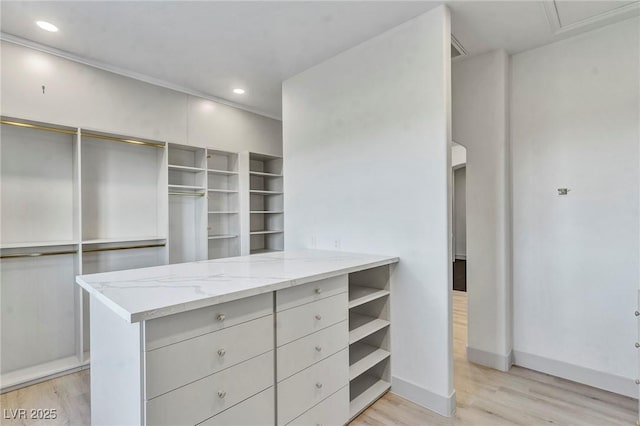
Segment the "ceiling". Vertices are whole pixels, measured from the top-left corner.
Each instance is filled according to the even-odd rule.
[[[155,82],[214,99],[222,99],[253,111],[277,118],[281,115],[281,81],[445,2],[451,9],[453,34],[468,56],[500,48],[514,54],[638,14],[640,2],[623,1],[357,1],[349,2],[319,1],[216,2],[196,1],[12,1],[2,0],[0,25],[3,39],[45,49],[53,48],[58,54],[103,68]],[[37,20],[50,21],[61,29],[56,33],[44,32],[33,23]],[[231,89],[240,87],[247,90],[243,95],[235,95]]]

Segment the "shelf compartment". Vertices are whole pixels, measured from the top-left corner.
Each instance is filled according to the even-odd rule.
[[[250,214],[282,214],[285,212],[283,211],[250,211]]]
[[[349,327],[349,344],[351,345],[384,328],[390,325],[389,321],[377,318],[350,312]]]
[[[262,230],[260,231],[252,231],[251,230],[250,235],[256,235],[275,234],[279,234],[285,232],[282,230]]]
[[[350,404],[350,419],[354,418],[388,391],[391,387],[390,383],[378,377],[363,375],[351,384],[350,389],[352,396]]]
[[[82,245],[107,244],[117,243],[138,242],[153,241],[166,240],[166,237],[160,236],[139,236],[137,237],[111,238],[103,238],[84,240],[82,241]]]
[[[237,238],[238,236],[239,235],[227,234],[222,234],[220,235],[209,235],[208,238],[209,240],[228,239]]]
[[[261,195],[282,195],[283,193],[282,191],[278,191],[260,190],[250,190],[251,195],[252,194]]]
[[[234,171],[225,170],[211,169],[207,169],[208,173],[217,175],[230,176],[238,175],[238,172]]]
[[[228,214],[239,214],[239,211],[208,211],[208,214],[221,214],[219,215]]]
[[[168,165],[168,169],[171,170],[183,172],[187,172],[194,173],[204,172],[205,170],[204,168],[192,167],[191,166],[173,165],[169,164],[171,165]]]
[[[212,188],[214,189],[210,189],[206,190],[209,192],[220,193],[238,193],[238,191],[237,190],[223,189],[218,189]]]
[[[183,185],[173,184],[169,184],[168,187],[170,189],[182,190],[201,191],[205,190],[205,188],[201,186]]]
[[[32,248],[49,247],[63,246],[76,245],[80,242],[73,240],[62,240],[58,241],[47,241],[37,242],[39,241],[28,242],[4,243],[0,244],[0,249]]]
[[[282,174],[274,173],[263,172],[255,171],[249,171],[250,175],[260,176],[271,177],[280,177],[284,176]]]
[[[350,358],[349,379],[353,380],[360,376],[379,363],[390,357],[390,352],[379,347],[373,346],[366,343],[359,342],[352,345],[349,351]]]
[[[256,254],[274,253],[282,251],[283,250],[271,249],[252,249],[250,252],[251,255]]]
[[[230,152],[212,149],[207,149],[207,169],[210,171],[215,173],[228,175],[237,174],[238,166],[238,154]]]
[[[377,289],[364,286],[359,286],[351,285],[349,292],[349,309],[353,308],[378,299],[387,296],[391,293],[387,290]]]

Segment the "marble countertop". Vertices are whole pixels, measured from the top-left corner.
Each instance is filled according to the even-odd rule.
[[[111,272],[76,276],[78,284],[120,316],[131,323],[147,320],[281,289],[343,274],[398,262],[398,257],[341,252],[314,250],[305,250],[254,255]]]

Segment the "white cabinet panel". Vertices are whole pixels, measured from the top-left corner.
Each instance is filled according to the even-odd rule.
[[[274,355],[272,351],[262,355],[155,398],[146,402],[146,421],[148,425],[160,426],[193,425],[199,423],[273,385],[274,376],[273,371]]]
[[[230,408],[198,425],[201,426],[228,426],[232,425],[253,426],[271,426],[275,424],[275,401],[274,388],[272,387]]]
[[[191,339],[160,348],[146,353],[146,399],[151,399],[161,394],[252,358],[273,349],[273,317],[270,315],[265,317]]]
[[[347,347],[349,334],[347,321],[343,321],[325,329],[282,346],[277,349],[277,376],[279,382],[311,365],[322,360]]]
[[[259,295],[204,308],[150,320],[145,323],[146,350],[151,350],[174,343],[245,322],[268,315],[273,314],[272,293]]]
[[[317,281],[307,284],[286,289],[276,292],[276,309],[278,312],[311,302],[349,291],[348,290],[348,278],[346,274],[339,276]]]
[[[347,319],[348,315],[348,293],[343,293],[334,296],[277,313],[276,322],[277,331],[276,331],[278,347],[292,341],[323,329],[329,326]]]
[[[277,392],[278,398],[278,424],[285,425],[302,413],[348,384],[349,365],[348,350],[346,349],[310,367],[278,384]]]

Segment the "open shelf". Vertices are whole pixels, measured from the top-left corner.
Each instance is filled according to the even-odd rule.
[[[207,169],[208,173],[212,174],[228,176],[238,175],[238,172],[234,171],[225,170],[211,169]]]
[[[252,249],[250,253],[251,254],[258,254],[273,253],[281,251],[282,250],[272,249]]]
[[[75,245],[79,243],[78,241],[70,240],[62,240],[58,241],[28,242],[4,243],[0,244],[0,249],[30,248],[49,247],[62,246]]]
[[[196,167],[177,165],[171,165],[172,164],[168,165],[168,170],[172,170],[184,172],[189,172],[194,173],[203,172],[206,170],[203,168]]]
[[[210,235],[209,234],[208,239],[211,240],[230,239],[239,237],[238,236],[238,235],[228,234],[226,234],[222,235]]]
[[[387,290],[384,290],[362,286],[351,285],[349,289],[349,309],[356,307],[380,298],[388,296],[391,293]]]
[[[282,174],[276,173],[261,172],[255,171],[250,171],[250,175],[258,176],[275,177],[282,177]]]
[[[211,188],[207,190],[209,191],[207,192],[225,193],[236,193],[239,191],[235,190],[225,189],[219,189]]]
[[[136,242],[165,240],[167,237],[159,236],[142,236],[138,237],[134,237],[114,238],[104,238],[84,240],[82,242],[83,245],[100,244],[122,243],[127,242]]]
[[[251,211],[250,214],[282,214],[285,212],[283,211]]]
[[[350,380],[354,380],[379,363],[390,357],[390,352],[379,347],[368,344],[366,343],[361,342],[351,345],[349,353],[350,359],[349,376]]]
[[[273,234],[277,234],[285,232],[282,230],[262,230],[260,231],[252,231],[251,230],[250,235],[258,235]]]
[[[351,396],[352,394],[350,405],[350,418],[352,419],[359,414],[376,400],[389,390],[391,386],[390,383],[377,377],[364,375],[351,383],[350,388]]]
[[[251,195],[252,194],[263,195],[281,195],[284,193],[280,191],[259,190],[250,190]]]
[[[239,214],[239,211],[208,211],[208,214]]]
[[[382,319],[359,314],[350,311],[349,330],[349,344],[351,345],[380,330],[390,325],[390,322]]]

